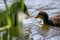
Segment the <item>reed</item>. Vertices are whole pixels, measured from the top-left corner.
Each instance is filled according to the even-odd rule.
[[[22,33],[20,32],[21,34],[19,34],[17,26],[18,27],[18,23],[17,23],[17,14],[18,14],[18,10],[23,12],[23,9],[24,9],[24,3],[23,3],[23,0],[18,0],[17,1],[11,5],[10,9],[7,4],[7,0],[4,0],[5,6],[6,7],[6,10],[4,12],[0,12],[0,18],[1,18],[1,21],[0,21],[0,32],[7,31],[3,34],[3,40],[12,40],[12,38],[16,35],[16,37],[18,37],[18,35],[21,35],[22,36],[21,39],[18,40],[26,40],[24,39],[24,35],[22,34],[23,32]],[[21,29],[21,31],[24,30],[22,29],[23,26],[22,26],[22,22],[20,22],[20,29]],[[14,31],[17,31],[17,34],[16,33],[14,33]],[[14,1],[16,1],[14,0]],[[21,13],[22,14],[22,13]],[[1,17],[2,17],[2,18]],[[17,29],[16,28],[17,28]],[[15,35],[14,34],[15,34]],[[8,37],[9,36],[9,37]]]

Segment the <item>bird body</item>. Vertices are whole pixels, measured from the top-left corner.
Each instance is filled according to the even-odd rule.
[[[60,26],[60,15],[56,15],[58,16],[51,17],[50,19],[55,25],[56,26]]]
[[[43,11],[42,11],[40,12],[39,12],[37,16],[34,17],[37,18],[41,18],[43,20],[44,24],[56,27],[60,27],[60,15],[59,15],[49,18],[47,13]]]

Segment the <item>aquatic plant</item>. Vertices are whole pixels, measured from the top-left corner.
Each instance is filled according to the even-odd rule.
[[[6,2],[7,0],[4,0],[5,6],[6,7],[6,10],[5,11],[0,12],[0,32],[2,32],[5,31],[5,33],[3,34],[3,40],[12,40],[13,37],[13,33],[16,30],[18,31],[17,29],[14,30],[14,28],[17,28],[18,25],[17,25],[18,23],[17,23],[17,13],[18,13],[18,11],[22,11],[23,12],[23,9],[24,9],[24,3],[23,3],[23,0],[16,0],[16,2],[12,4],[10,8],[8,7],[7,2]],[[21,34],[20,34],[22,37],[19,40],[26,40],[24,39],[24,35],[20,32]],[[21,22],[20,28],[22,32],[22,22]],[[8,39],[8,36],[9,36],[9,39]],[[15,0],[14,1],[15,1]],[[22,13],[21,13],[22,14]]]

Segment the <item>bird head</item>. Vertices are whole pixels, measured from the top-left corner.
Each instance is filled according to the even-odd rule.
[[[48,16],[46,12],[42,11],[41,11],[38,13],[39,14],[34,17],[37,18],[41,18],[43,20],[47,20],[48,18]]]

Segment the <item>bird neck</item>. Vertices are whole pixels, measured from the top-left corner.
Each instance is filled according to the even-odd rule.
[[[47,19],[45,19],[43,20],[45,24],[49,22],[49,20]]]
[[[44,20],[44,24],[45,24],[49,25],[54,26],[54,24],[51,20],[47,19]]]

